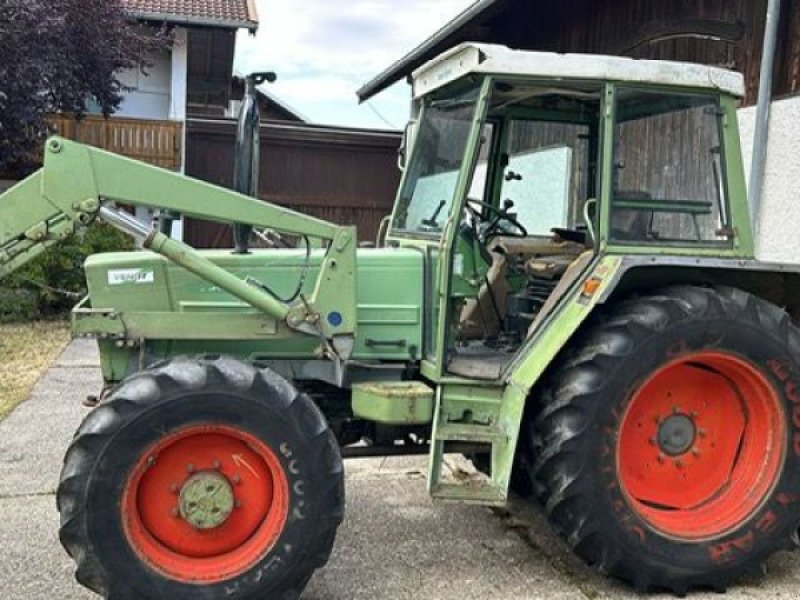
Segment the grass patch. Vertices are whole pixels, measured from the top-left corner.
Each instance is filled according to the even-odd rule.
[[[0,381],[0,420],[4,419],[23,401],[28,397],[34,385],[42,374],[48,369],[70,340],[69,325],[66,321],[47,321],[30,323],[0,325]]]

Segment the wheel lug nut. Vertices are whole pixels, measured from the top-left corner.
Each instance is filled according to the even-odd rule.
[[[148,466],[152,467],[156,462],[156,460],[155,456],[149,456],[147,460]]]
[[[241,483],[241,476],[237,474],[233,476],[231,481],[236,485],[240,485]]]
[[[214,470],[220,470],[221,468],[221,461],[217,460],[215,460],[212,466]]]
[[[180,516],[180,512],[179,508],[176,507],[171,510],[173,517],[179,518]]]
[[[241,500],[239,500],[237,499],[234,504],[235,508],[237,509],[241,508],[242,504]]]
[[[692,411],[691,416],[692,418],[696,419],[699,415],[700,414],[696,411]]]
[[[692,454],[695,456],[699,456],[701,453],[700,449],[698,447],[694,447],[692,450]]]
[[[172,483],[170,486],[170,491],[173,493],[178,493],[179,489],[179,487],[177,483]]]
[[[195,471],[195,467],[194,464],[190,464],[192,463],[188,464],[186,469],[188,473],[192,473]]]
[[[679,407],[678,406],[674,406],[673,409],[673,413],[675,414],[679,414],[681,412]]]
[[[658,460],[659,463],[662,464],[665,462],[666,458],[665,454],[661,453],[660,453],[657,460]]]
[[[702,438],[702,437],[706,437],[707,433],[707,432],[705,429],[701,428],[697,431],[698,436]]]
[[[677,468],[682,469],[684,466],[684,464],[682,460],[678,459],[674,463]]]
[[[657,444],[657,441],[655,437],[651,437],[650,439],[649,437],[649,443],[654,446]]]

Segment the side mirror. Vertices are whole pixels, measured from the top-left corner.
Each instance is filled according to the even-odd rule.
[[[398,167],[401,172],[404,172],[406,167],[407,153],[408,148],[411,146],[411,133],[416,121],[412,119],[406,125],[404,130],[400,148],[398,150]]]

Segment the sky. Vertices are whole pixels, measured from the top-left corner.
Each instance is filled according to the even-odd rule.
[[[471,4],[473,0],[304,0],[257,0],[261,27],[256,36],[241,31],[237,43],[235,69],[242,74],[265,70],[276,71],[279,81],[268,86],[268,91],[314,123],[385,129],[390,128],[401,129],[409,118],[410,88],[403,80],[366,103],[359,106],[355,92],[362,85],[414,48]]]

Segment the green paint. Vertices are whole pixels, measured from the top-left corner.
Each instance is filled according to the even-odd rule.
[[[433,415],[434,393],[432,388],[421,382],[369,382],[354,385],[352,389],[352,406],[353,412],[356,416],[367,420],[389,425],[416,425],[430,423]]]
[[[215,471],[204,471],[192,475],[183,485],[180,490],[179,501],[179,515],[197,530],[212,530],[224,524],[234,511],[237,502],[231,485],[225,476]]]
[[[241,301],[210,281],[149,251],[94,255],[87,260],[86,269],[91,305],[81,304],[73,312],[74,331],[80,335],[106,336],[120,340],[168,340],[185,342],[183,351],[192,354],[218,350],[220,344],[237,343],[232,355],[291,358],[314,358],[318,352],[320,339],[294,331],[283,322]],[[357,262],[356,325],[358,332],[352,358],[359,360],[405,360],[418,357],[422,343],[423,269],[422,254],[411,249],[359,249]],[[301,250],[255,250],[247,255],[234,255],[230,251],[213,250],[198,252],[209,263],[238,279],[248,277],[287,297],[296,287],[305,263],[305,252]],[[325,256],[324,250],[314,250],[303,291],[311,296]],[[340,307],[328,298],[331,308]]]

